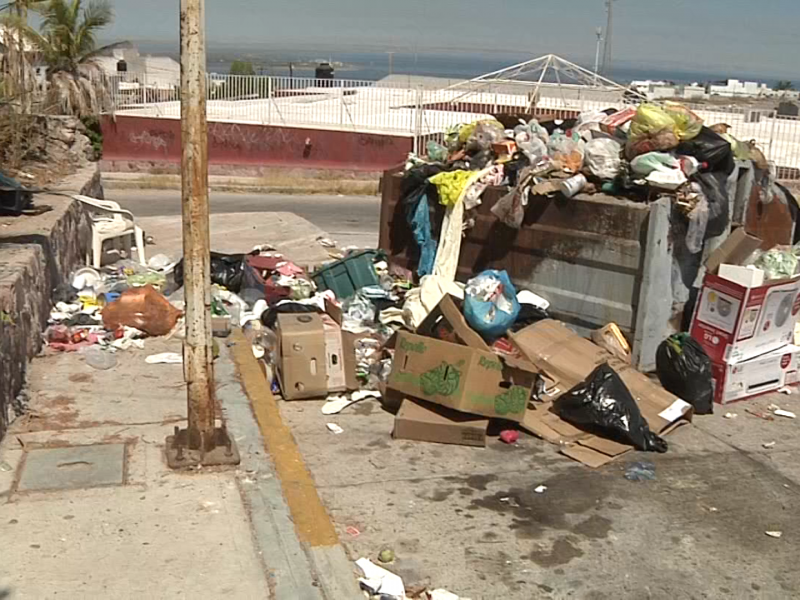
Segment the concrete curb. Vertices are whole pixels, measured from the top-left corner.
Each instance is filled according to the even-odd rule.
[[[212,191],[269,194],[322,195],[336,194],[373,196],[379,194],[379,179],[338,179],[325,180],[313,178],[286,183],[271,183],[265,178],[253,177],[209,176],[209,186]],[[123,173],[104,173],[104,185],[107,189],[128,190],[156,189],[161,190],[181,190],[180,176],[171,174]]]
[[[276,402],[251,351],[249,343],[239,330],[231,336],[233,358],[236,363],[242,388],[249,399],[266,449],[269,455],[282,490],[280,497],[280,509],[289,511],[297,540],[305,549],[309,561],[313,567],[314,577],[327,600],[362,600],[363,596],[356,581],[353,566],[340,544],[333,524],[317,493],[314,482],[290,431],[283,422]],[[274,497],[270,497],[274,503],[278,500]]]

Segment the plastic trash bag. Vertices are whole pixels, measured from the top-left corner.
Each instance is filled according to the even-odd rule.
[[[703,120],[689,109],[680,103],[667,102],[664,110],[670,117],[673,121],[675,128],[675,133],[680,141],[690,140],[697,136],[701,131],[703,126]]]
[[[506,271],[486,270],[468,281],[465,290],[464,315],[469,325],[485,339],[491,341],[500,337],[514,324],[520,311],[520,305],[517,299],[517,293]]]
[[[702,193],[696,205],[689,214],[689,224],[686,236],[686,244],[687,248],[691,254],[698,254],[703,248],[710,213],[708,201]]]
[[[651,152],[658,151],[669,151],[679,146],[680,141],[672,128],[666,128],[658,132],[651,134],[642,135],[635,139],[629,139],[626,145],[626,157],[631,160],[640,155]]]
[[[793,247],[778,246],[760,254],[753,264],[764,271],[766,280],[774,280],[791,278],[797,273],[798,267],[798,258]]]
[[[722,171],[728,174],[732,173],[735,167],[733,149],[727,140],[707,127],[703,127],[700,133],[695,138],[680,143],[677,148],[677,154],[692,156],[702,163],[707,163],[709,171]]]
[[[211,251],[210,258],[211,282],[222,286],[235,293],[239,293],[241,288],[244,270],[245,258],[245,254],[235,254],[231,255]],[[174,270],[174,278],[176,283],[182,287],[184,280],[184,259],[181,259],[177,264]]]
[[[622,146],[617,141],[606,138],[598,138],[587,143],[585,149],[584,170],[591,175],[600,179],[615,179],[620,171],[622,163],[621,154]]]
[[[637,450],[646,451],[667,452],[667,442],[651,431],[629,390],[619,376],[606,362],[596,368],[585,381],[579,384],[556,401],[556,410],[564,420],[577,426],[592,430],[612,439],[633,445]]]
[[[680,162],[677,158],[670,154],[662,152],[649,152],[638,156],[632,160],[630,164],[632,172],[638,175],[645,177],[649,175],[654,171],[667,171],[680,169]]]
[[[631,123],[629,139],[633,141],[646,137],[652,136],[664,130],[668,130],[675,133],[675,122],[672,116],[659,106],[652,104],[645,103],[638,107],[636,115]]]
[[[118,299],[105,307],[102,311],[102,316],[104,327],[109,330],[115,330],[123,326],[133,327],[151,336],[160,336],[167,335],[175,326],[182,312],[176,308],[160,293],[150,285],[130,289],[122,293]]]
[[[426,146],[428,158],[432,161],[437,162],[445,162],[449,153],[447,148],[433,140],[429,140]]]
[[[552,160],[563,169],[578,173],[582,169],[585,152],[585,143],[578,133],[574,133],[570,138],[560,131],[556,131],[550,137],[548,148]]]
[[[656,355],[656,367],[658,376],[662,385],[666,390],[690,403],[694,408],[695,413],[700,415],[713,414],[713,389],[712,366],[710,359],[700,344],[686,333],[679,333],[669,337],[659,345]]]

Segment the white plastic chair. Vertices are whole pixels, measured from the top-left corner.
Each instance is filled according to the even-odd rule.
[[[81,195],[73,195],[74,198],[89,207],[92,224],[92,253],[91,257],[87,255],[87,262],[95,268],[100,268],[103,254],[103,242],[110,239],[122,239],[123,246],[129,257],[131,256],[132,238],[135,238],[139,261],[142,265],[146,265],[144,233],[142,229],[135,224],[134,215],[129,211],[120,208],[118,203],[111,201],[101,200]]]

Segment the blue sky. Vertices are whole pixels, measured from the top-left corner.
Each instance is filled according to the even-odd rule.
[[[604,0],[339,0],[206,0],[208,44],[257,44],[275,48],[284,47],[339,51],[349,49],[413,51],[444,50],[521,53],[535,57],[550,51],[589,65],[594,61],[595,28],[605,24]],[[621,64],[672,68],[689,71],[721,70],[800,79],[796,56],[800,50],[800,0],[616,0],[615,9],[614,60]],[[106,38],[160,41],[178,40],[178,0],[113,0],[117,18]]]

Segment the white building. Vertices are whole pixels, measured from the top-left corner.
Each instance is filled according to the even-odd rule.
[[[729,79],[725,85],[709,85],[708,94],[714,95],[736,97],[758,97],[766,95],[771,91],[766,84],[760,84],[756,82],[743,82],[737,79]]]
[[[175,60],[169,57],[155,56],[141,56],[136,47],[130,48],[115,49],[107,55],[98,57],[94,60],[108,76],[119,76],[123,82],[136,83],[149,89],[164,90],[171,90],[177,88],[180,84],[180,64]]]

